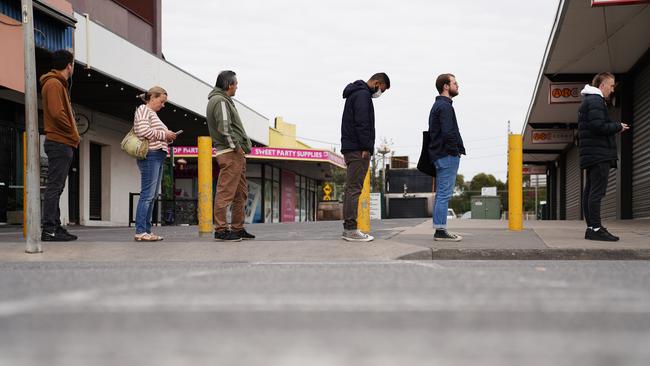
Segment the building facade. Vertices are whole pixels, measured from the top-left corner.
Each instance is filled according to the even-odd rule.
[[[168,105],[158,115],[170,129],[186,131],[176,143],[181,146],[196,146],[196,136],[209,135],[204,115],[211,86],[161,58],[161,0],[50,0],[34,2],[37,77],[49,71],[49,53],[58,49],[68,49],[75,54],[75,71],[71,81],[71,97],[82,139],[74,160],[61,201],[62,223],[97,226],[128,224],[133,193],[140,192],[140,175],[134,160],[120,150],[120,142],[132,126],[134,112],[140,102],[135,96],[155,85],[163,86],[169,93]],[[0,55],[0,174],[0,223],[22,223],[23,182],[22,135],[25,129],[24,116],[24,86],[21,14],[19,0],[0,0],[0,36],[2,40]],[[268,119],[240,102],[235,101],[245,127],[255,146],[268,146]],[[41,179],[44,186],[47,169],[47,160],[41,147]],[[43,134],[42,111],[38,124]]]
[[[609,110],[613,120],[628,123],[632,129],[617,136],[618,158],[618,169],[610,171],[608,190],[602,204],[602,216],[606,219],[650,218],[650,146],[647,142],[650,137],[650,7],[647,1],[592,1],[562,0],[559,4],[555,20],[529,108],[523,132],[524,164],[545,167],[548,190],[545,218],[579,220],[583,218],[581,196],[585,181],[584,173],[579,166],[577,123],[581,89],[598,73],[607,71],[615,74],[617,85]]]

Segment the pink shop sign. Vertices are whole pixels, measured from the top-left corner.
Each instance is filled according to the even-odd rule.
[[[328,151],[320,150],[288,149],[284,148],[257,147],[253,147],[251,153],[247,154],[247,158],[271,159],[286,160],[315,161],[329,162],[340,167],[345,167],[344,157]],[[174,157],[198,157],[198,147],[194,146],[173,146]],[[216,149],[212,148],[212,156],[216,156]]]

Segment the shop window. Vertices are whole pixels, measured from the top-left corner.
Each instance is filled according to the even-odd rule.
[[[307,203],[306,196],[307,192],[306,187],[306,177],[300,177],[301,184],[300,187],[300,217],[302,222],[307,221],[306,206],[306,201]]]
[[[273,184],[273,194],[272,201],[273,199],[272,210],[272,222],[275,223],[279,223],[280,221],[280,184],[278,181],[274,181]]]
[[[90,143],[90,168],[89,173],[90,177],[89,192],[89,216],[90,220],[102,220],[102,153],[101,155],[102,146],[94,143]]]
[[[295,178],[295,205],[294,222],[300,222],[301,220],[300,209],[301,209],[300,204],[301,200],[300,199],[300,189],[301,177],[297,176]]]
[[[261,200],[262,192],[262,180],[259,178],[251,178],[247,179],[248,187],[248,196],[245,208],[245,219],[246,223],[258,223],[263,222],[262,217],[262,198]]]
[[[273,194],[273,181],[270,179],[265,179],[264,184],[264,222],[269,223],[273,222],[273,202],[272,198]]]

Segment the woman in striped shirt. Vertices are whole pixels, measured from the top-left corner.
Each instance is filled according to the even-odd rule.
[[[176,133],[170,131],[160,119],[156,113],[164,107],[167,100],[167,93],[163,88],[156,86],[150,89],[144,94],[138,96],[146,103],[139,106],[136,110],[134,118],[134,132],[139,138],[149,140],[149,150],[145,159],[136,161],[141,174],[141,190],[136,213],[136,228],[135,241],[158,241],[164,238],[151,233],[153,208],[161,181],[163,164],[168,152],[168,144],[176,139]]]

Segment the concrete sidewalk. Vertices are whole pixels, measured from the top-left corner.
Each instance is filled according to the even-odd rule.
[[[109,262],[185,261],[228,262],[301,262],[457,259],[529,259],[533,260],[548,259],[558,260],[587,259],[650,260],[650,220],[615,221],[608,224],[610,231],[621,237],[621,241],[615,243],[584,241],[584,223],[577,221],[525,221],[525,230],[518,232],[507,231],[507,221],[471,220],[449,220],[449,230],[463,235],[464,239],[461,243],[434,242],[430,218],[372,221],[372,233],[377,239],[370,243],[349,243],[340,239],[341,222],[321,222],[249,225],[248,229],[259,237],[255,240],[232,243],[215,242],[210,236],[200,238],[197,227],[175,226],[154,228],[156,233],[165,237],[165,241],[153,243],[137,243],[133,241],[134,228],[79,227],[69,229],[80,237],[79,241],[64,243],[43,243],[44,254],[24,254],[24,243],[19,228],[3,228],[0,232],[0,261],[86,261]]]
[[[394,241],[432,248],[432,259],[542,259],[568,260],[577,259],[650,259],[650,220],[629,220],[608,222],[608,229],[622,239],[618,242],[599,242],[584,239],[585,225],[583,221],[525,221],[524,230],[518,232],[508,231],[508,221],[490,220],[452,220],[448,222],[449,230],[463,236],[464,240],[459,243],[437,242],[432,240],[432,221],[427,221],[408,229],[395,236]]]

